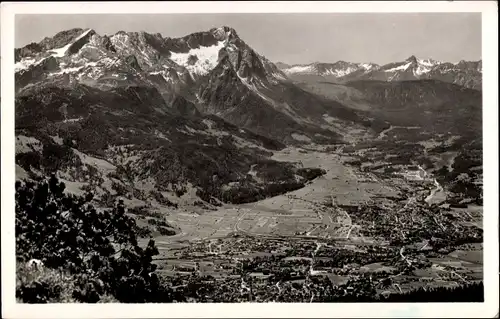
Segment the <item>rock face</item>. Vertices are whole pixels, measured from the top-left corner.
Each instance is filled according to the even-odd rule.
[[[291,78],[298,79],[304,79],[305,76],[317,76],[340,83],[359,80],[394,81],[402,81],[424,79],[432,79],[457,84],[468,88],[481,89],[482,77],[482,61],[461,61],[455,64],[446,62],[441,62],[430,59],[420,59],[412,55],[404,61],[391,63],[382,66],[371,63],[352,63],[343,61],[339,61],[335,63],[316,63],[305,65],[292,65],[292,66],[281,64],[281,70]]]
[[[277,66],[255,51],[242,40],[234,29],[226,26],[177,38],[170,38],[144,32],[119,32],[110,36],[101,36],[93,30],[74,29],[60,32],[52,37],[16,50],[16,89],[19,94],[35,86],[49,86],[53,84],[68,87],[80,84],[104,90],[110,90],[122,87],[138,86],[155,88],[168,103],[175,102],[173,109],[186,114],[204,113],[217,115],[231,123],[283,142],[304,143],[293,138],[294,134],[306,135],[310,141],[332,142],[341,140],[338,130],[332,127],[326,128],[325,116],[336,117],[343,126],[355,125],[359,117],[355,112],[333,101],[328,101],[296,87]]]

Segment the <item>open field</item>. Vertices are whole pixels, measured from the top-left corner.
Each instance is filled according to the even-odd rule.
[[[330,154],[322,152],[311,152],[305,153],[293,148],[276,153],[273,159],[285,161],[300,162],[303,167],[319,167],[326,170],[326,174],[317,178],[301,189],[253,203],[237,205],[225,205],[214,211],[207,211],[196,213],[185,211],[172,211],[166,218],[168,223],[178,226],[181,230],[180,234],[166,238],[167,242],[190,240],[196,241],[217,238],[223,238],[233,232],[240,232],[251,235],[286,236],[300,235],[313,237],[336,238],[342,239],[351,236],[356,237],[357,225],[352,225],[349,215],[336,205],[350,205],[372,201],[380,197],[393,196],[399,195],[397,190],[376,180],[372,177],[344,164],[342,158],[335,154]]]
[[[160,252],[157,262],[163,275],[173,276],[197,273],[201,276],[211,276],[221,284],[233,279],[235,286],[241,279],[241,260],[255,261],[248,273],[255,281],[263,284],[272,278],[269,274],[291,269],[292,276],[285,285],[304,285],[306,277],[317,272],[326,277],[335,285],[344,285],[350,280],[364,280],[366,273],[375,278],[373,283],[378,294],[407,292],[420,287],[451,287],[482,280],[482,246],[478,244],[466,244],[448,253],[436,254],[429,240],[397,246],[382,238],[373,238],[367,235],[374,225],[386,230],[387,236],[393,231],[399,237],[407,229],[425,227],[420,224],[427,218],[419,210],[418,205],[431,206],[433,201],[424,201],[432,194],[437,197],[442,196],[443,189],[435,186],[432,178],[412,180],[404,178],[383,180],[371,173],[348,164],[352,157],[327,152],[323,149],[305,151],[293,147],[274,153],[273,160],[298,162],[304,167],[320,167],[325,170],[326,174],[313,180],[301,189],[252,203],[237,205],[224,205],[214,210],[171,210],[165,218],[168,223],[180,229],[177,235],[157,237],[156,242]],[[453,209],[448,212],[456,218],[458,223],[470,226],[482,223],[482,209],[471,205],[469,209]],[[382,216],[370,215],[363,217],[348,208],[361,206],[380,207]],[[430,220],[440,226],[433,231],[438,231],[442,224],[435,218]],[[415,190],[406,196],[402,194],[402,190]]]

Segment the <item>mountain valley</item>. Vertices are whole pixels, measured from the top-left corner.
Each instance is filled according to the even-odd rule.
[[[92,204],[101,209],[111,208],[121,199],[141,231],[140,243],[146,246],[150,237],[154,238],[160,254],[155,258],[159,273],[167,278],[177,301],[215,302],[256,301],[295,302],[381,300],[387,295],[410,294],[422,287],[451,287],[482,282],[482,61],[451,63],[412,58],[385,65],[345,62],[292,65],[271,62],[244,42],[233,28],[225,26],[174,38],[143,32],[118,32],[112,35],[100,35],[91,29],[71,29],[15,50],[16,181],[41,181],[52,174],[65,184],[67,193],[83,196],[90,191],[93,195]],[[252,282],[252,289],[242,288]]]

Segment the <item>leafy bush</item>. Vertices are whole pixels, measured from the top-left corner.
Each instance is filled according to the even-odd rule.
[[[71,148],[65,145],[49,144],[45,144],[42,153],[42,157],[43,161],[42,164],[48,172],[54,172],[69,165],[74,166],[77,164],[81,164],[81,162],[77,155],[74,154]]]
[[[24,264],[20,264],[17,268],[16,273],[17,277],[16,284],[16,297],[24,302],[33,303],[62,302],[74,302],[71,293],[74,288],[74,278],[67,273],[60,271],[46,268],[37,270],[28,269]]]
[[[114,181],[112,181],[112,189],[116,192],[117,196],[125,196],[128,192],[127,188],[122,184],[120,184]]]
[[[175,231],[165,227],[161,226],[157,227],[157,228],[159,232],[162,236],[172,236],[176,234],[176,232]]]
[[[303,177],[307,180],[312,180],[325,174],[326,174],[326,171],[322,169],[318,168],[302,168],[297,170],[296,174]]]
[[[24,262],[34,258],[42,261],[48,269],[65,271],[73,277],[74,288],[55,286],[52,281],[36,281],[25,280],[19,284],[16,295],[22,302],[46,302],[59,299],[66,289],[72,289],[71,295],[77,302],[99,302],[104,295],[111,295],[121,302],[147,302],[156,298],[155,296],[162,288],[155,273],[156,266],[152,262],[152,256],[159,254],[154,242],[150,240],[145,250],[139,246],[137,240],[137,226],[134,219],[125,215],[125,207],[121,201],[111,210],[99,212],[89,203],[92,199],[91,193],[82,198],[64,193],[65,186],[53,175],[48,181],[44,180],[37,183],[27,182],[23,184],[16,181],[16,250],[18,262]]]
[[[136,230],[137,234],[138,237],[142,238],[151,237],[152,233],[151,229],[148,227],[143,227],[137,226]]]
[[[171,207],[177,207],[177,204],[173,203],[167,198],[164,197],[160,192],[152,190],[150,193],[157,202],[163,205]]]
[[[159,226],[172,227],[164,220],[159,220],[152,218],[153,219],[148,219],[148,224],[153,225]]]
[[[40,169],[42,160],[41,156],[36,152],[32,151],[30,152],[17,154],[15,160],[17,164],[27,171],[31,171],[31,168]]]

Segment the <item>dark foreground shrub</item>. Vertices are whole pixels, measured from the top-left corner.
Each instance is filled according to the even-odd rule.
[[[152,262],[152,256],[159,254],[154,242],[150,240],[146,248],[141,248],[137,241],[137,226],[134,219],[126,215],[123,202],[118,203],[114,209],[99,212],[90,203],[92,196],[78,197],[64,193],[65,186],[53,176],[48,180],[35,183],[16,183],[16,254],[20,265],[31,259],[40,259],[47,269],[67,272],[72,284],[71,288],[56,285],[50,280],[34,282],[28,279],[18,281],[16,296],[21,302],[55,302],[64,295],[68,295],[67,289],[71,289],[70,295],[74,300],[82,302],[99,302],[103,296],[113,296],[120,302],[147,302],[153,299],[160,289],[155,271],[156,267]]]
[[[402,294],[392,294],[387,297],[382,299],[382,301],[389,302],[484,302],[484,287],[483,282],[473,282],[456,287],[419,288]]]

